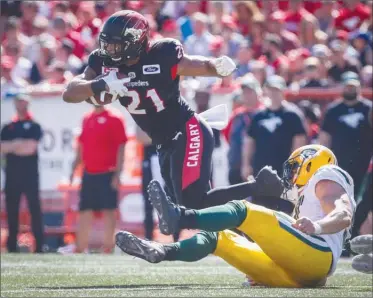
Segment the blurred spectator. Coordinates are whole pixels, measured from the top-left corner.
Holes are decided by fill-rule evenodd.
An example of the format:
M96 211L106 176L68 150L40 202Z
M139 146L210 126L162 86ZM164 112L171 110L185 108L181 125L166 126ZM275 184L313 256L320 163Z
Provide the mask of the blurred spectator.
M209 51L209 47L214 38L212 34L207 30L208 19L207 15L202 13L198 12L192 15L192 21L194 33L188 37L185 43L184 47L186 52L190 55L195 55L208 56L210 55Z
M95 40L99 32L102 23L100 19L96 17L96 13L94 5L94 2L90 1L84 1L80 3L77 13L77 17L79 24L75 31L80 34L80 40L84 43L87 48L88 46L88 51L93 51L95 44Z
M74 53L78 58L82 58L85 53L85 47L80 37L80 34L69 29L69 26L62 16L58 16L53 20L52 21L52 30L51 32L55 39L59 41L65 38L66 38L70 40L74 43Z
M211 33L215 35L221 35L223 31L224 25L224 21L225 23L228 17L230 22L233 22L234 26L235 25L232 17L228 15L227 5L226 1L209 1L209 14L211 26Z
M172 38L180 40L181 35L179 27L174 19L168 19L163 22L162 30L160 31L160 35L161 35L165 38Z
M372 65L368 65L363 68L362 69L360 74L362 87L367 88L373 88L373 67Z
M18 89L22 89L26 87L28 84L26 81L19 77L11 75L11 71L14 67L14 62L12 58L8 56L1 56L1 100L5 100L7 98L7 94L16 92Z
M349 71L359 73L358 64L345 56L346 47L341 41L337 40L333 40L330 45L332 52L331 60L332 64L328 72L328 77L331 84L337 84L341 83L342 79L342 74Z
M268 66L268 70L270 74L276 74L283 75L289 67L289 62L287 57L283 54L282 49L282 44L280 36L275 34L267 34L264 41L263 46L263 54L265 55L259 58L267 62Z
M42 136L42 131L40 126L31 116L28 109L29 105L30 97L25 94L17 93L14 98L15 107L17 114L13 121L5 125L1 131L1 155L5 155L6 162L5 171L5 197L9 235L7 242L7 248L9 253L18 252L17 242L19 219L19 211L21 196L25 195L27 200L31 218L32 231L36 241L36 247L35 252L40 253L43 251L43 246L44 242L42 217L39 194L38 148L38 144Z
M360 0L343 0L344 5L340 6L337 17L335 19L335 25L334 23L336 29L340 29L348 32L352 32L358 29L363 23L366 20L371 16L371 10L368 6L363 4Z
M96 1L95 4L95 8L97 15L98 18L104 23L108 17L109 17L116 12L122 10L122 6L121 1L117 0L108 0L104 1Z
M244 142L241 173L244 180L250 175L256 175L261 168L266 165L270 165L281 174L283 162L286 160L293 150L307 144L306 132L304 120L299 110L285 100L283 92L286 88L286 82L281 76L274 75L267 78L265 86L265 94L270 102L266 108L261 110L254 114L246 135Z
M359 55L359 61L361 65L361 66L372 65L373 59L373 55L371 43L371 39L368 33L362 32L360 32L353 38L352 43L353 46L358 53Z
M252 58L252 50L250 46L249 45L248 41L243 41L239 46L237 54L237 60L236 62L237 66L236 70L234 74L235 77L241 77L248 73L249 71L249 63Z
M62 62L66 64L66 69L73 73L74 75L79 74L83 64L81 60L73 54L74 50L74 45L72 41L68 39L63 39L59 44L57 48L56 47L55 59L60 62Z
M215 94L224 95L233 93L233 92L238 90L240 86L238 82L233 79L233 75L230 75L219 79L212 85L211 90L211 94Z
M31 36L32 35L32 31L33 25L32 27L33 22L39 11L39 2L35 1L22 1L21 6L22 13L21 22L21 26L23 34L27 36Z
M240 106L233 111L227 126L223 132L226 139L229 144L228 157L227 155L229 169L228 178L231 185L243 182L245 181L241 175L243 140L251 120L253 113L261 106L261 101L262 91L258 81L251 75L247 75L243 79L241 83L242 92L239 97Z
M338 160L338 164L351 175L354 180L355 190L355 198L357 198L357 194L359 190L370 159L372 155L372 129L369 123L369 113L372 108L372 103L362 98L360 92L360 82L357 74L352 72L343 73L343 100L333 102L326 110L320 134L320 144L329 147L335 154Z
M9 43L11 44L6 44L4 48L4 54L9 56L8 57L14 62L14 66L12 69L11 76L18 79L19 78L23 80L28 81L30 76L30 73L32 65L30 61L24 57L21 56L21 48L20 44L16 43Z
M258 60L252 60L251 62L250 60L249 67L250 71L256 79L259 82L260 86L263 86L266 79L267 74L266 71L266 64L264 61Z
M215 36L213 41L210 44L209 50L211 54L212 57L216 57L217 58L223 55L226 55L227 49L227 45L224 40L223 37L219 36Z
M165 1L163 0L145 0L147 1L143 1L143 6L144 5L141 13L145 14L149 14L152 15L157 25L157 31L163 30L162 29L163 25L166 20L170 19L170 16L166 15L163 11L162 9L164 5Z
M65 62L57 61L53 62L48 68L48 75L45 81L41 83L53 85L63 85L67 82L72 79L72 75L71 73L67 71L66 66L67 66Z
M289 0L289 9L285 13L285 28L290 31L298 35L303 46L304 47L309 48L316 43L316 32L318 29L318 24L317 20L314 15L313 15L304 8L303 0Z
M264 18L263 14L262 14L257 5L254 1L234 1L234 14L235 20L241 34L245 36L250 36L252 32L251 31L253 26L253 22L259 20L263 20Z
M73 163L70 181L72 181L77 166L82 162L84 169L81 186L79 208L79 216L77 234L76 252L80 253L86 251L88 247L88 242L93 213L95 211L102 211L105 225L104 228L104 252L109 253L114 249L114 235L116 223L116 215L118 191L120 186L120 178L123 166L124 150L124 146L127 140L123 119L114 112L109 110L102 106L96 106L93 110L84 117L81 132L76 150L76 157Z
M333 30L334 24L334 19L338 14L337 8L338 4L337 1L323 1L321 6L316 10L314 14L318 21L321 30L326 33L331 34Z
M312 47L311 52L314 57L318 58L320 62L319 67L319 77L325 80L328 76L328 71L331 66L330 55L331 57L331 52L329 48L326 45L322 44L317 44Z
M237 27L235 23L234 24L234 19L230 16L227 15L223 17L222 22L222 30L221 35L223 38L225 43L227 44L228 50L226 54L227 55L232 58L237 57L240 48L246 41L243 36L239 33L237 31ZM245 46L248 46L247 42Z
M30 42L30 39L21 32L21 24L19 19L15 17L11 17L9 18L8 18L5 24L5 28L4 32L5 32L3 43L6 44L19 44L22 52L26 49Z
M272 13L269 17L267 21L268 32L275 34L276 34L281 37L282 51L283 52L285 53L293 49L295 49L301 47L301 43L297 35L290 31L285 28L285 14L284 12L279 10Z
M308 57L304 62L305 78L300 83L300 88L327 88L328 86L328 81L322 77L320 75L320 61L315 57Z
M183 41L185 42L189 36L191 36L193 33L192 21L192 17L195 13L199 11L199 2L197 1L187 1L184 7L184 11L185 15L184 15L177 20L178 25L179 25L182 36Z
M319 122L321 117L321 113L320 108L318 104L315 104L308 100L301 100L298 105L302 111L305 117L306 122L306 126L308 139L308 143L311 144L317 143L318 138L320 129Z

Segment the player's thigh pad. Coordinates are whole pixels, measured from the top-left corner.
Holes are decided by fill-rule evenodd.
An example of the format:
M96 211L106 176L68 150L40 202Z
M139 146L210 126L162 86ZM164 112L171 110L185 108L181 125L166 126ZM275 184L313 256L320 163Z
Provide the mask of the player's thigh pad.
M285 271L302 285L314 285L326 277L330 269L332 262L332 253L328 245L323 238L316 236L310 236L292 227L295 220L291 217L283 213L274 211L248 202L244 202L247 206L247 213L246 218L238 229L245 233L258 244L265 253L270 258L277 264L282 267Z
M234 267L247 275L256 282L266 286L277 287L299 287L299 284L293 280L285 270L275 263L272 259L268 257L258 245L235 233L229 230L225 230L220 232L219 233L217 246L215 250L214 255L218 256Z

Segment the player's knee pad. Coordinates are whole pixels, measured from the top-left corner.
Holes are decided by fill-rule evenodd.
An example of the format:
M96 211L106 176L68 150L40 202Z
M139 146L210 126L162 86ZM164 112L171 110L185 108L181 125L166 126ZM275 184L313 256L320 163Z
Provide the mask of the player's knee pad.
M247 215L248 206L250 206L244 202L246 201L242 201L234 200L236 201L231 201L226 204L227 207L229 207L233 215L239 218L238 222L241 224L244 221Z
M202 231L198 233L197 232L198 240L200 241L205 245L210 247L210 251L212 254L215 250L218 242L218 232L212 232Z

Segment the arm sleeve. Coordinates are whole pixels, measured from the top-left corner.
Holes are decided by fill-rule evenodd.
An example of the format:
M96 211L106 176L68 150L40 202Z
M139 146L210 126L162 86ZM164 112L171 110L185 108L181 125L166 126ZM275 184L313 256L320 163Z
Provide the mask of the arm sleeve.
M96 73L98 75L102 74L103 58L101 58L98 54L98 50L94 50L89 56L88 61L88 66L93 69Z
M43 133L42 132L41 126L39 124L35 124L31 138L32 139L37 140L35 141L39 141L41 138Z
M177 75L177 66L184 56L184 50L182 45L179 41L175 39L168 38L163 40L162 40L155 43L153 47L156 48L158 56L159 55L161 55L162 62L166 65L166 69L170 69L170 75L172 79L175 79Z
M251 123L248 126L247 131L247 135L252 138L255 139L256 139L258 131L257 121L257 117L253 116Z
M333 133L333 123L330 111L331 110L327 110L324 116L324 118L321 125L321 130L322 130L330 134L331 136Z

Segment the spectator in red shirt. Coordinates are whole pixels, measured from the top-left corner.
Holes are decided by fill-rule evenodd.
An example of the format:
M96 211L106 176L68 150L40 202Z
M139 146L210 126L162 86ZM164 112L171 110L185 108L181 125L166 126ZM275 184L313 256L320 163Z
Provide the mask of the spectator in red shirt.
M295 49L301 47L301 43L297 35L291 32L285 28L285 13L281 11L277 11L273 13L272 13L267 20L268 32L276 34L280 36L282 41L282 51L285 53L293 49Z
M345 0L343 5L339 10L338 16L335 19L335 28L338 29L344 30L348 32L352 32L356 30L363 24L365 20L369 19L371 15L371 10L368 6L361 3L360 0Z
M101 106L98 106L84 117L81 134L80 134L76 151L76 158L72 167L71 182L76 168L82 162L84 168L80 196L80 209L77 234L77 241L76 252L85 252L88 246L89 233L92 219L93 211L103 211L105 225L104 234L104 251L108 252L112 251L114 244L114 238L118 191L120 183L120 175L122 170L124 153L124 146L127 140L124 124L121 118L111 111Z
M238 2L234 2L235 14L235 20L241 34L245 36L249 36L251 33L253 22L255 20L265 19L264 18L264 16L263 16L255 2L251 1L236 1Z
M64 38L70 39L74 44L74 55L81 59L84 56L85 52L85 46L83 42L81 41L80 34L71 30L70 30L69 26L62 16L57 16L52 22L52 34L56 39L60 41Z

